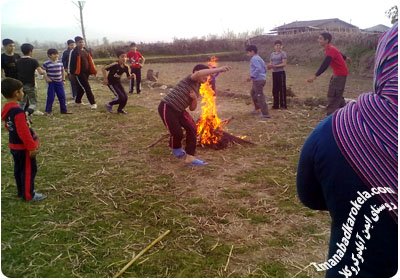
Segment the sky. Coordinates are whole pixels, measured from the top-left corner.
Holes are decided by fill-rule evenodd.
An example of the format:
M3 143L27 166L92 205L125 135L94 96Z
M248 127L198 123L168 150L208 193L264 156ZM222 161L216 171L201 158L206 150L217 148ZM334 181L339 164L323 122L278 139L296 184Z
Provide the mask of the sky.
M247 1L237 0L143 0L139 1L131 0L86 0L83 12L87 39L101 41L105 37L110 41L117 41L154 42L160 41L169 42L176 38L189 38L206 36L212 34L221 35L229 30L235 33L250 32L262 27L265 34L277 26L296 21L333 18L337 18L362 28L366 28L381 24L391 26L390 21L385 14L388 9L397 4L397 0L362 1L340 0L327 1L317 0L286 0L282 1L254 0ZM81 34L79 22L79 10L71 0L1 0L1 38L11 38L21 43L28 41L49 41L62 42Z

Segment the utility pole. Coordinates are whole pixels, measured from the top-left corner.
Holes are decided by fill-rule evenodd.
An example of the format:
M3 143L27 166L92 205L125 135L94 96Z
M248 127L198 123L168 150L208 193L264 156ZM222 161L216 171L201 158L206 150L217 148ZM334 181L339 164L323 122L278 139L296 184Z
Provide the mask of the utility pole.
M80 16L80 24L82 32L82 36L87 46L87 42L86 37L84 24L83 17L83 10L85 3L85 1L77 1L77 4L76 2L72 2L79 8Z

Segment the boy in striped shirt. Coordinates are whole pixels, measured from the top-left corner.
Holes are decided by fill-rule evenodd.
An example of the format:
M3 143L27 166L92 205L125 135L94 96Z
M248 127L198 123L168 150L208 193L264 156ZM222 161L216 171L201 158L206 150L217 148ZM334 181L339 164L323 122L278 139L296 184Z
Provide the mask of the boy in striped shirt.
M199 64L194 67L191 75L189 75L178 83L161 101L158 108L160 116L164 124L170 132L170 146L175 157L184 159L185 163L197 166L202 166L207 163L194 157L195 153L197 141L196 125L193 119L186 110L187 107L193 112L197 106L197 98L200 96L199 91L201 83L205 83L209 75L229 71L231 67L226 66L210 69L207 65ZM182 128L184 128L186 132L186 146L184 151L182 148L182 143L183 135Z
M56 94L59 101L61 114L70 114L67 110L65 93L64 88L65 75L63 65L59 59L59 55L57 49L48 49L47 54L50 59L44 62L43 67L46 71L45 78L48 83L46 107L45 111L48 116L52 113L52 107Z

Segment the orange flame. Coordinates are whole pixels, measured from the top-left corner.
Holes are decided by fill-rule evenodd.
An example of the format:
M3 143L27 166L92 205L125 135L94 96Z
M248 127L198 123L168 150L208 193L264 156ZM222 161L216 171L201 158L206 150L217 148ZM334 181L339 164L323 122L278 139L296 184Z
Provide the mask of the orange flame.
M205 145L215 144L219 142L222 136L222 124L220 119L217 114L216 102L215 93L211 86L211 85L209 76L205 83L201 84L199 92L202 97L201 104L201 115L198 121L197 126L197 133L200 144ZM208 63L209 67L217 67L217 59L214 55Z

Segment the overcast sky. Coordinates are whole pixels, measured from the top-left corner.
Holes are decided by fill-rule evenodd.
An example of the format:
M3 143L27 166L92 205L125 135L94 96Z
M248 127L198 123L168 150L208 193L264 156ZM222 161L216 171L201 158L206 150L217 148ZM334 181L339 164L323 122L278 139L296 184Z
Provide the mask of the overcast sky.
M84 11L84 17L87 40L101 39L106 36L110 41L122 40L142 42L170 41L174 38L188 38L205 36L211 34L221 35L228 30L238 33L263 28L265 33L277 26L294 21L333 18L337 18L362 28L366 28L381 24L390 26L390 20L385 16L385 11L398 3L394 0L377 0L363 1L341 0L326 1L302 0L284 0L280 1L262 0L199 0L195 1L187 0L129 0L86 0ZM1 0L1 38L9 37L21 42L26 40L51 41L63 42L80 34L79 20L79 9L69 0Z

